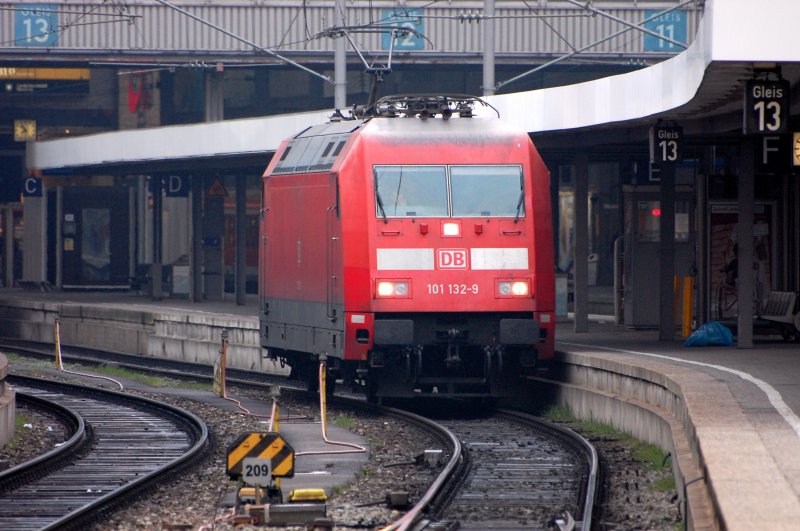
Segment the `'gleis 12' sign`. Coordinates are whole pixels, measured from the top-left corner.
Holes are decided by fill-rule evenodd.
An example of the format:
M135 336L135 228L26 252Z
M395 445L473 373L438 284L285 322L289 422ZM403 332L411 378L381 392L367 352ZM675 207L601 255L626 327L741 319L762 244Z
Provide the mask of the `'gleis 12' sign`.
M789 82L784 80L748 80L746 86L744 116L744 134L781 134L788 132L789 104Z

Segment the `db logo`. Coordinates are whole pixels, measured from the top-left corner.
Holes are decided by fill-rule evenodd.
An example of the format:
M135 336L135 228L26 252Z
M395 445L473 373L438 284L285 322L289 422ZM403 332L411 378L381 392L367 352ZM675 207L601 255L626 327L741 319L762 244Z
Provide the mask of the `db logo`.
M438 265L439 269L467 269L467 249L438 249Z

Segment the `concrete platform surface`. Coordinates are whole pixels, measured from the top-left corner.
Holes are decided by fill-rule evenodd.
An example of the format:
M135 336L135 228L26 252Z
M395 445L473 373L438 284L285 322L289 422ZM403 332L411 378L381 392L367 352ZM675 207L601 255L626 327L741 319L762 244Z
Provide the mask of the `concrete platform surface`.
M575 333L573 323L562 323L557 326L556 346L559 351L589 357L596 363L621 363L636 370L656 372L664 377L664 386L676 388L676 393L684 402L690 417L687 423L695 432L702 474L709 487L719 520L716 524L725 529L800 529L800 360L800 344L785 342L777 336L755 336L753 349L730 347L683 347L683 340L658 341L658 331L635 331L611 324L606 320L591 321L587 332Z

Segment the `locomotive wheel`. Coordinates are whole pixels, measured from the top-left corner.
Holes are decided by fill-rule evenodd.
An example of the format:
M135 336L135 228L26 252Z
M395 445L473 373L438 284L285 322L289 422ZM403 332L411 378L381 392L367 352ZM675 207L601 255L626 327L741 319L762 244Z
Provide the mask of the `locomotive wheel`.
M336 385L336 375L332 374L329 371L326 375L326 396L332 396L334 393Z
M378 388L376 380L375 371L370 369L366 379L366 383L365 387L366 391L366 398L368 403L379 403L379 400L377 396L377 388Z
M313 363L303 362L303 379L306 385L306 390L310 392L317 392L319 389L319 376L317 371Z

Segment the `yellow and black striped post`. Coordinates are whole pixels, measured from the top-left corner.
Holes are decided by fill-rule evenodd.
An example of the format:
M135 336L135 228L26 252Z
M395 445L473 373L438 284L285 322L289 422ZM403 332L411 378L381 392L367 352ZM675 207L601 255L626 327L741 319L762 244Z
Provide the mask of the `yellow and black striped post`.
M269 459L271 463L271 473L273 478L294 476L294 469L295 453L291 446L276 432L250 432L242 435L228 447L227 458L227 474L233 479L237 479L243 475L242 465L245 458L252 458Z

